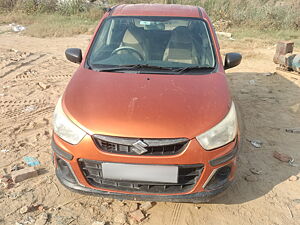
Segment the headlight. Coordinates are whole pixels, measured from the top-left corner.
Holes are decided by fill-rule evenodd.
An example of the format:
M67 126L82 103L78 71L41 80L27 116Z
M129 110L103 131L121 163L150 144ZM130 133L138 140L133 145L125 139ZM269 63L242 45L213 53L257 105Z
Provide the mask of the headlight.
M54 113L53 123L54 131L58 136L67 142L74 145L79 143L83 138L86 134L86 133L73 123L70 120L65 114L63 111L62 106L62 99L60 98L56 106Z
M233 141L237 134L238 125L237 120L236 112L234 103L232 102L231 108L225 118L218 124L214 127L202 134L196 137L196 138L203 148L207 150L211 150L222 146L232 141Z

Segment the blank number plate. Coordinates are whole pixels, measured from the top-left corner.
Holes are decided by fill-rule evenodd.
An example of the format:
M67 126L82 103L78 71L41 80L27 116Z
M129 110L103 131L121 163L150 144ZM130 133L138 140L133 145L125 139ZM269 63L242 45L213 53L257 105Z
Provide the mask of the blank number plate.
M178 166L172 166L150 165L144 165L113 163L102 163L102 168L103 178L105 179L133 181L151 182L166 183L178 183Z

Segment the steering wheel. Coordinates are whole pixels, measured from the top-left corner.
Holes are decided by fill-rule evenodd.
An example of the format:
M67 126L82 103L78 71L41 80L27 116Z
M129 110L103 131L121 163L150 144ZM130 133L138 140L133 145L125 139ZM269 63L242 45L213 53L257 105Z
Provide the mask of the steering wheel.
M139 51L132 47L126 46L121 46L123 47L119 47L116 49L111 53L112 55L118 53L120 51L126 50L129 51L136 53L142 61L144 61L144 57L143 56Z

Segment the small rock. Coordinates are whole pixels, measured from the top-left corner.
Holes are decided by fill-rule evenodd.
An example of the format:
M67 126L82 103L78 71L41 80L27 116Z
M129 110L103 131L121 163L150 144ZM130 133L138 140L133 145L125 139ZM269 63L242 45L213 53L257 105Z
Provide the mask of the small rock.
M105 222L101 222L103 221L99 222L101 221L96 221L91 224L93 225L105 225L107 223Z
M298 104L295 104L291 106L290 107L290 111L294 113L297 113L300 109L300 103L296 103Z
M19 145L19 147L23 147L28 143L24 142L21 142Z
M1 183L4 189L9 189L13 186L11 184L7 182L2 182L4 183Z
M93 215L95 213L95 209L93 207L89 207L88 209L91 214Z
M17 164L15 164L11 166L10 170L11 172L16 171L21 169L21 167Z
M36 208L40 211L45 211L45 207L42 205L40 205Z
M110 204L108 202L104 202L100 205L106 208L109 208Z
M274 74L270 72L266 73L261 74L264 76L272 76Z
M26 106L23 111L24 112L29 112L27 113L35 111L37 108L35 105L28 105L30 106Z
M25 224L33 224L35 221L35 219L30 216L28 217L23 221L21 221Z
M227 32L217 32L215 33L219 36L228 37L226 38L231 38L232 36L232 34Z
M0 178L0 183L8 183L9 182L9 178L6 176L4 176Z
M3 150L0 150L2 153L7 153L11 150L5 149L1 149Z
M47 89L51 86L50 85L46 85L46 84L42 82L38 82L38 87L39 85L42 89L43 90Z
M12 86L7 85L2 86L3 89L8 89Z
M256 83L256 81L254 80L250 80L249 83L251 85L255 85Z
M34 129L36 126L37 125L36 122L32 121L31 121L27 124L26 128L29 129Z
M124 205L123 201L117 200L116 199L113 203L113 205L119 207L123 207Z
M134 211L139 209L139 203L131 203L129 209L129 211Z
M28 206L24 206L20 209L20 213L23 214L27 213L28 212L30 208Z
M127 219L125 214L123 213L118 213L114 219L114 222L123 224L126 223Z
M286 129L286 132L291 133L300 133L300 128L289 128L291 129Z
M58 210L57 209L53 207L52 207L51 208L50 207L48 211L50 212L54 212Z
M16 183L23 181L27 179L32 178L38 176L38 172L36 171L34 167L29 167L27 168L15 171L13 171L11 175L12 177L13 182Z
M108 210L108 206L99 205L101 206L99 208L102 213L104 213Z
M297 204L300 204L300 199L293 199L292 201Z
M296 162L295 164L295 160L293 159L288 162L290 166L294 167L298 167L299 166Z
M41 213L35 223L35 225L45 225L47 222L48 218L48 214L46 213L42 213L42 215Z
M4 174L4 175L8 175L7 169L5 168L2 169L2 170Z
M246 89L242 89L239 91L243 94L248 94L249 92L250 91Z
M130 216L136 220L136 221L140 222L144 220L145 218L145 216L141 210L137 210L132 212L131 211Z
M16 49L12 48L13 49L9 49L9 51L17 53L18 52L20 52Z
M194 207L198 210L201 209L201 206L196 206Z
M290 156L286 154L277 152L278 151L274 151L273 153L273 157L283 162L289 162L293 160L294 159Z
M140 205L140 209L145 212L151 208L153 207L153 206L152 202L148 202L150 201L146 202L145 202Z
M20 197L21 195L21 193L19 192L13 192L8 195L10 199L13 199L14 200Z
M256 148L261 148L263 143L262 141L258 140L251 140L250 143Z
M254 182L258 181L258 178L254 175L249 175L245 177L245 180L249 182Z
M49 119L45 118L44 117L42 121L47 125L49 124Z
M49 137L50 136L50 132L46 130L45 129L44 134L45 136Z
M298 179L298 177L294 175L290 177L289 180L290 181L297 181Z
M262 174L262 171L260 170L255 169L257 168L250 168L249 171L253 174L258 175Z

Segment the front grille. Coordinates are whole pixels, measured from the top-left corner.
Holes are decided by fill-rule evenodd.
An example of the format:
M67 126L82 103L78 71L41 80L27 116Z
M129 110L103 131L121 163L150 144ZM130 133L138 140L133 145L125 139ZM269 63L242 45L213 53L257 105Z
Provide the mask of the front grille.
M194 187L198 180L203 170L203 164L187 165L179 165L178 174L178 183L160 183L146 182L124 181L104 179L102 175L102 162L83 159L79 159L79 164L82 171L86 179L89 184L95 187L113 190L117 190L133 192L144 193L179 193L186 192L190 190Z
M134 155L142 155L138 153L137 154L136 148L132 145L139 141L141 141L146 144L144 148L148 151L141 154L143 155L158 156L170 155L174 155L178 154L183 151L186 147L190 139L183 138L167 139L146 139L128 138L116 137L100 135L93 135L93 139L97 147L101 150L106 152L118 154Z

